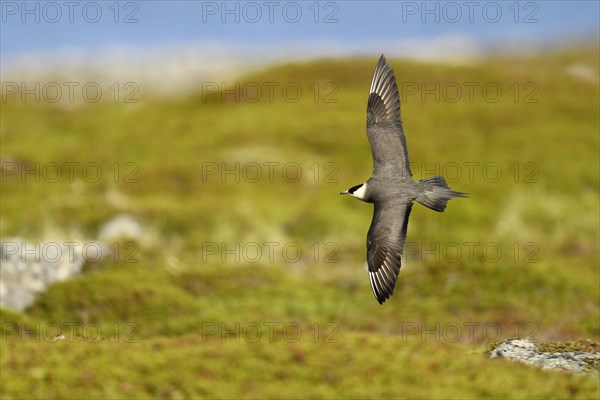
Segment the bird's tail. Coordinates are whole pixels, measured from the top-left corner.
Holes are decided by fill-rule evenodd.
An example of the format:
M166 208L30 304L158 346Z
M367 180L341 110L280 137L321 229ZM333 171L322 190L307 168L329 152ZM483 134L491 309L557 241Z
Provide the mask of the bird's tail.
M421 189L421 192L416 199L417 202L433 210L440 212L444 211L449 200L456 197L468 197L466 193L459 192L451 190L443 177L439 176L428 178L418 181L417 183Z

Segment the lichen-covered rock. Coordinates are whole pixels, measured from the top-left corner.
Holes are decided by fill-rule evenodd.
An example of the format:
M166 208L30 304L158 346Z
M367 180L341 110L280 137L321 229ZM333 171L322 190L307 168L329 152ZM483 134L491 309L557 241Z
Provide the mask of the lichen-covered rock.
M600 359L600 352L575 351L555 352L549 352L541 351L536 344L528 340L518 339L510 339L501 343L491 350L490 354L490 358L497 358L502 357L525 364L538 366L546 370L561 370L582 373L597 370Z
M124 239L128 239L140 242L144 232L142 225L132 216L127 214L121 214L108 221L100 228L99 235L100 240L105 243L111 243L117 240Z
M78 250L75 242L40 242L32 243L19 238L8 238L0 241L0 307L18 311L22 311L32 304L36 293L44 292L51 283L65 280L81 272L85 259L80 246Z
M87 262L94 263L107 256L112 256L114 261L118 254L114 252L114 242L120 240L130 240L151 246L155 238L154 232L143 227L134 217L128 214L121 214L103 224L100 230L98 241L54 241L48 240L36 242L32 242L19 238L7 238L0 240L0 306L18 312L23 311L34 302L36 293L44 292L52 283L66 280L82 272L83 265Z

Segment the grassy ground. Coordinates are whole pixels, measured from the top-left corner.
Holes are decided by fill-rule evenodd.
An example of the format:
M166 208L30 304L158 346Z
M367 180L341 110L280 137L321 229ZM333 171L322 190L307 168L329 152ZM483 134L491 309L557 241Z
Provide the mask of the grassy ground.
M182 99L153 99L140 88L138 104L101 102L74 107L10 100L2 103L2 161L40 169L40 180L3 173L0 234L4 238L17 235L32 240L95 240L101 225L119 213L133 214L147 229L134 248L120 242L119 253L86 265L87 274L49 288L24 315L2 310L1 393L3 398L158 397L464 398L468 397L555 398L598 398L598 376L573 376L484 358L488 343L511 337L558 341L600 338L599 251L599 86L565 72L573 65L587 65L598 75L598 49L590 48L525 58L494 58L464 67L391 60L403 91L403 117L415 178L444 172L454 189L470 193L471 199L453 200L443 215L415 205L408 230L407 259L393 297L381 307L373 298L364 266L365 236L371 217L371 206L338 195L339 191L364 181L371 171L370 152L364 131L366 94L376 59L328 61L278 66L240 79L238 95L198 93ZM51 162L63 165L63 178L51 183L41 170ZM97 182L87 180L82 168L93 162L103 171ZM71 181L64 164L78 161ZM295 102L293 90L299 86L303 93ZM234 170L239 162L239 173L221 174L225 169ZM275 82L272 102L266 91ZM264 91L254 102L256 86Z

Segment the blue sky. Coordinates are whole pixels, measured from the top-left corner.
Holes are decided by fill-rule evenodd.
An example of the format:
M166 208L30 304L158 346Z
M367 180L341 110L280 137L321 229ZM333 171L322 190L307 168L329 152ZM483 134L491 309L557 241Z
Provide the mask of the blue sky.
M529 40L550 41L567 39L579 34L591 34L598 37L600 8L598 1L344 1L258 1L254 2L222 1L8 1L3 0L1 4L2 16L0 54L5 61L17 55L40 50L50 51L67 48L141 48L208 41L232 43L247 46L274 43L281 45L290 42L316 43L327 41L346 44L350 47L355 43L388 43L396 40L427 39L448 35L464 36L482 43L516 42Z

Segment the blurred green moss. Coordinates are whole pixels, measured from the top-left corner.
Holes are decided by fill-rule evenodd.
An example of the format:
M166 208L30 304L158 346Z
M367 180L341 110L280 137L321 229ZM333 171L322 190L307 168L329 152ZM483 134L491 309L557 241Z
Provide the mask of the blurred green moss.
M393 298L382 307L374 300L365 270L365 238L373 208L338 195L339 191L364 181L371 173L371 156L364 129L367 92L374 64L374 59L330 60L284 65L253 73L240 82L297 82L305 91L297 103L263 97L255 103L203 99L202 92L178 99L141 98L139 104L96 103L68 109L46 104L2 103L2 162L99 164L103 174L97 183L86 182L78 173L72 181L36 182L3 175L0 235L42 240L57 236L95 239L102 224L119 213L132 214L157 236L149 245L141 243L134 262L102 260L82 276L50 287L24 315L1 310L3 341L0 356L2 397L262 397L416 397L439 398L490 397L598 397L599 386L594 380L488 360L480 355L488 343L516 336L555 342L600 337L599 250L599 86L564 72L575 62L598 71L598 48L525 57L496 57L461 66L390 60L400 82L430 86L465 82L496 83L505 91L498 102L484 101L480 91L472 102L465 94L456 102L407 95L401 109L416 179L438 167L459 164L462 173L450 185L471 197L452 201L443 215L414 206L406 240L415 246L401 272ZM298 243L304 251L296 263L264 256L255 263L203 253L203 243L231 246L235 243ZM301 325L304 334L298 342L287 341L279 330L272 340L250 341L204 334L206 323L227 326L272 323ZM272 183L264 176L256 182L206 174L206 165L233 168L234 164L277 163ZM77 324L71 340L35 342L48 324ZM427 256L432 247L438 255L451 242L464 251L471 242L480 243L472 257ZM326 102L309 88L335 83L335 102ZM515 100L513 87L523 91L530 82L536 90L534 104ZM285 179L281 168L291 162L301 166L302 177L294 182ZM496 163L504 173L496 182L482 170L488 163ZM493 243L504 251L496 261L481 251L484 244ZM103 334L95 341L87 341L85 326L99 326ZM444 328L461 327L459 339L452 341ZM323 343L334 328L337 342ZM466 164L476 165L470 177ZM138 342L123 342L129 334ZM113 341L116 326L121 340ZM334 262L324 262L328 253Z

